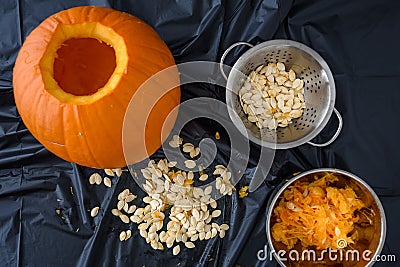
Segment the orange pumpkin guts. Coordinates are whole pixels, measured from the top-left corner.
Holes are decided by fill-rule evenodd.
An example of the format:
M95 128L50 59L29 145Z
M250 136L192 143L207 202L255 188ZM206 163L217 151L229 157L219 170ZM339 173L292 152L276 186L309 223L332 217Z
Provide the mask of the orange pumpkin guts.
M63 159L86 166L98 168L117 168L140 161L152 154L160 147L166 136L165 132L170 132L177 115L175 110L169 123L163 125L166 117L180 103L179 74L170 50L153 29L142 21L131 15L108 8L87 6L69 9L53 15L41 23L26 39L17 57L13 75L14 94L18 110L27 128L47 149ZM148 118L144 125L129 126L129 145L134 146L134 155L129 155L129 162L125 160L122 141L124 118L128 105L138 88L149 78L160 71L170 67L169 75L157 83L162 85L171 84L172 88L165 88L157 100L149 88L134 105L138 111L143 110L145 106L154 106L149 114L135 114ZM159 93L160 88L153 89Z

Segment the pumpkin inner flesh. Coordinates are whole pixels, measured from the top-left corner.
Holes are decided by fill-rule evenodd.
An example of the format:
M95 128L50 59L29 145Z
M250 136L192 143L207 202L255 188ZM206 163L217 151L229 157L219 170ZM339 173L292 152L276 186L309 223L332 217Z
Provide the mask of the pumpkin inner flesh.
M124 39L111 28L96 22L87 22L89 23L71 24L59 24L52 34L52 36L40 60L39 66L42 77L44 87L49 93L62 102L80 105L85 105L93 103L99 100L105 96L111 93L117 88L122 76L125 75L128 64L128 57L127 48ZM115 56L115 69L103 87L97 89L97 92L86 95L75 95L63 90L54 76L54 67L58 52L64 42L71 39L87 39L85 38L98 40L98 42L107 44L110 48L114 50ZM103 61L97 68L102 68ZM78 73L76 70L75 75Z
M54 78L62 90L73 95L78 96L92 95L105 85L113 73L116 66L116 58L114 49L105 43L93 38L72 38L63 42L61 46L57 51L57 55L55 59L53 68L54 74Z

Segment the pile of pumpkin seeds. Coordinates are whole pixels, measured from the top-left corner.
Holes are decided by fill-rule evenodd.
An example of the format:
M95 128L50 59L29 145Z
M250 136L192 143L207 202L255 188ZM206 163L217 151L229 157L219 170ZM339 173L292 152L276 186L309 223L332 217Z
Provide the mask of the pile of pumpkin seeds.
M259 129L266 128L272 130L278 127L286 127L294 121L291 120L301 117L305 108L304 93L304 80L296 78L296 74L291 68L287 73L286 66L281 62L277 62L259 66L249 74L239 91L239 99L244 112L246 114L249 121L255 123Z
M177 162L168 162L167 158L156 162L152 159L145 168L140 170L146 182L142 185L147 195L141 200L147 205L140 207L130 204L138 197L126 189L119 193L117 207L111 210L113 215L118 217L123 223L128 224L132 222L138 225L139 233L154 250L164 250L165 246L172 249L173 256L179 254L182 245L189 249L194 248L196 241L207 240L218 236L224 239L225 233L229 228L229 224L219 224L213 221L223 213L217 207L217 202L211 196L214 189L212 185L203 188L194 186L194 179L204 182L208 179L208 174L204 174L202 166L197 166L199 171L196 175L193 171L186 172L176 168ZM213 173L216 177L215 189L223 195L232 195L234 187L230 180L232 175L224 165L217 165ZM173 148L179 148L183 145L183 151L193 158L200 154L200 149L189 143L183 144L183 139L175 134L169 144ZM100 174L93 173L89 179L90 184L112 184L105 181ZM128 229L120 232L119 237L120 241L127 241L132 235L132 231ZM121 175L122 169L106 169L105 173L110 176ZM187 160L183 163L189 169L196 168L195 160ZM99 207L94 207L91 211L91 216L95 217L99 211ZM169 209L168 219L165 212ZM166 222L166 230L162 230Z

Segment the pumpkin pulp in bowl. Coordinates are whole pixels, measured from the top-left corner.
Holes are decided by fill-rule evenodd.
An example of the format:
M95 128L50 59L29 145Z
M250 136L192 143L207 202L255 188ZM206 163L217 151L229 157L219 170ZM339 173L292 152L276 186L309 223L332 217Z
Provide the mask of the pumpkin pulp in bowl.
M270 207L268 227L268 238L271 246L275 252L284 251L286 260L279 263L283 266L334 266L351 267L371 266L373 262L367 261L382 250L386 226L383 209L378 199L366 185L355 178L348 176L346 172L337 170L335 172L314 170L304 175L293 178L294 181L288 183L276 198L276 202Z

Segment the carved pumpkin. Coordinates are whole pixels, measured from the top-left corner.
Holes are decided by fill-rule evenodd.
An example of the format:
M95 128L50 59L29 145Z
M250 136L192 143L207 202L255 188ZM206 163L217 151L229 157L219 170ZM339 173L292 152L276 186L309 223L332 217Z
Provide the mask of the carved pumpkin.
M170 66L175 66L167 78L175 85L179 77L172 54L166 45L152 28L134 16L108 8L87 6L69 9L50 16L31 32L24 43L18 55L14 69L13 80L15 100L19 112L27 128L47 149L63 159L86 166L98 168L118 168L140 161L156 151L162 145L161 130L169 132L172 128L176 117L167 125L162 125L165 118L180 101L180 91L179 86L167 92L155 103L152 95L145 96L136 104L141 111L140 105L155 105L148 118L145 125L136 125L131 132L132 146L145 143L145 148L137 147L135 155L131 155L128 163L124 158L122 140L122 130L125 113L131 98L143 82L158 72ZM137 116L147 116L147 114L137 114ZM145 126L147 133L142 132Z

